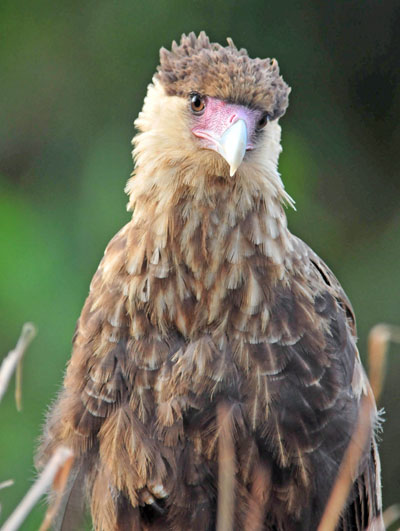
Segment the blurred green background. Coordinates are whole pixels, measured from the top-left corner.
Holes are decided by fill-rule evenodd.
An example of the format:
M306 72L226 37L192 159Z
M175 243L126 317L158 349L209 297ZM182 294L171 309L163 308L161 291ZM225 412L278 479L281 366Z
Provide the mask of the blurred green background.
M123 187L132 169L130 141L134 133L133 124L158 61L158 50L185 32L205 29L211 38L222 43L230 35L238 46L245 46L252 56L277 57L285 79L292 87L289 110L281 120L284 150L279 165L287 190L296 200L297 212L288 212L290 227L326 260L340 280L353 303L357 315L361 354L365 360L367 331L377 322L399 323L400 201L399 157L400 143L400 4L398 0L321 2L317 1L147 1L15 1L0 1L0 358L14 347L24 321L32 320L40 330L24 362L23 412L15 413L12 384L0 408L0 482L13 477L15 485L0 493L3 521L34 479L33 455L45 413L60 387L75 325L88 290L89 283L109 239L129 219ZM400 500L400 442L399 391L400 347L393 346L385 389L381 402L387 412L381 449L385 507ZM24 525L22 529L37 529L43 513L43 502Z

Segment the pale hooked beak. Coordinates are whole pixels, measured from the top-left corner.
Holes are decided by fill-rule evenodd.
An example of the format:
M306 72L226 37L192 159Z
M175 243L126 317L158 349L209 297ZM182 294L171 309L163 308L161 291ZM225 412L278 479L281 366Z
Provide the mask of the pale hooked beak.
M243 119L239 119L231 126L227 129L219 139L217 143L217 147L218 151L224 158L230 166L230 176L232 177L240 166L246 152L247 142L247 127L245 122Z

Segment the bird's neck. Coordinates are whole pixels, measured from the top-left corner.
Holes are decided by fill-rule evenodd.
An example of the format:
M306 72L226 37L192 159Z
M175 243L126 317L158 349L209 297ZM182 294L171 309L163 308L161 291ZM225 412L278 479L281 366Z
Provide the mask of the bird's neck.
M132 227L141 234L146 234L147 247L146 254L149 258L155 254L165 252L194 272L197 277L208 276L211 283L215 272L225 264L240 276L249 263L254 262L256 256L265 258L265 263L277 269L277 274L281 275L285 260L291 249L290 234L288 230L286 217L282 204L283 195L278 190L271 194L271 186L267 185L264 190L247 187L240 180L236 182L223 177L209 176L198 179L197 187L180 186L171 192L155 186L139 195L134 203Z
M284 281L286 273L291 269L293 239L287 228L286 218L282 205L283 194L276 192L267 181L264 188L254 187L254 181L214 176L198 177L195 187L177 183L175 187L164 187L166 176L158 175L151 187L140 181L141 175L137 174L138 181L131 183L133 217L129 227L132 251L128 251L128 271L131 276L131 292L137 295L138 304L147 299L143 292L153 293L152 323L167 334L171 327L178 329L186 337L194 337L203 330L210 330L214 327L221 331L221 316L224 315L224 324L230 322L230 305L226 303L232 297L238 298L241 316L251 316L260 305L270 306L267 298L270 291L266 285Z

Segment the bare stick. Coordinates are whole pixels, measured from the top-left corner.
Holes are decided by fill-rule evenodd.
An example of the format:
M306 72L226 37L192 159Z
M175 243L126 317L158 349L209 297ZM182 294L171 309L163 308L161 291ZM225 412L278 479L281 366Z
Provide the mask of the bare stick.
M22 409L22 376L23 356L18 363L16 369L15 391L15 399L17 411L20 412Z
M5 481L0 483L0 490L7 488L15 484L13 480L7 480Z
M396 522L396 521L400 519L400 505L396 504L387 508L383 513L383 520L385 528L386 529Z
M218 463L219 467L218 472L219 479L218 492L217 531L233 531L235 483L235 451L233 437L233 429L232 406L223 402L217 406L217 424L219 432L218 445Z
M36 334L36 329L32 323L25 323L23 327L15 349L11 350L5 358L4 358L0 367L0 403L8 387L11 378L17 366L23 357L26 350Z
M39 531L48 531L54 519L57 514L61 504L64 491L68 481L73 463L75 458L71 455L59 468L54 478L53 485L53 489L56 494L56 496L52 503L49 506L46 512L45 517L40 527Z
M374 399L371 391L369 390L368 394L363 396L360 405L358 418L356 426L342 461L339 472L318 528L318 531L335 531L342 510L345 504L351 488L358 465L371 432L371 413L374 407Z
M1 531L17 531L35 505L44 493L46 493L53 481L57 473L67 460L71 458L73 454L71 450L65 447L59 447L53 455L35 483L29 490L23 499L5 523L1 529Z
M378 324L371 329L368 339L368 353L369 379L377 402L383 388L385 376L387 352L390 341L397 343L400 343L400 328L395 326L384 324Z

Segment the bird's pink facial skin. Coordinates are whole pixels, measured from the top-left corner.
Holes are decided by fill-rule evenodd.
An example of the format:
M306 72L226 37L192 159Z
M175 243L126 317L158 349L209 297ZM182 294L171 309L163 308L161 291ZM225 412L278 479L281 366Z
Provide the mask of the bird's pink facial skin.
M203 140L203 147L215 150L217 142L228 128L241 119L245 122L247 130L247 140L246 151L254 149L252 141L258 123L261 119L263 115L262 111L246 107L238 104L232 104L216 98L205 97L205 108L203 114L198 116L194 115L194 120L195 124L192 128L192 133L197 137Z

